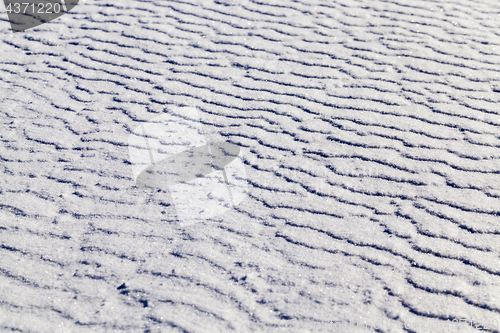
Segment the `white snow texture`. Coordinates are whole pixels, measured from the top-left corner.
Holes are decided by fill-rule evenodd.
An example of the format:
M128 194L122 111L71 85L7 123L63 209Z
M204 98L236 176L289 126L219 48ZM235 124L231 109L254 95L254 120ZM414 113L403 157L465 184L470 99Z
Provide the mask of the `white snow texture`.
M24 32L13 33L4 10L0 16L0 332L7 332L455 332L500 331L500 2L494 0L123 0L82 0L68 14ZM226 142L240 148L240 156L224 169L186 183L170 184L178 189L140 187L135 180L146 167L210 142ZM185 120L190 136L167 124L174 118ZM148 151L143 133L154 146Z

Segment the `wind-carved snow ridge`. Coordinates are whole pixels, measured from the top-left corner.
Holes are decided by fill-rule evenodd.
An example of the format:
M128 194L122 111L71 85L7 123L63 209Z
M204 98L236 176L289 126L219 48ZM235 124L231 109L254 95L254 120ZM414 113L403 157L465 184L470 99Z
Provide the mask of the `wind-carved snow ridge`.
M499 3L495 1L385 1L345 0L324 1L200 0L103 2L87 0L59 19L24 33L11 34L8 20L0 20L2 58L0 68L1 113L0 118L0 331L53 332L86 331L191 332L474 332L479 330L500 333L500 220ZM148 130L151 123L168 124L173 110L199 110L193 129L203 128L204 140L187 149L206 157L198 147L217 141L242 152L240 169L217 173L212 180L224 189L231 182L248 185L248 196L236 205L234 196L209 197L230 210L212 217L185 224L168 177L138 178L145 169L178 153L161 143L166 129ZM192 168L178 168L176 178L193 180ZM184 196L185 217L196 197ZM179 136L175 141L184 150L190 144ZM144 136L154 146L148 151ZM235 176L245 169L245 179Z

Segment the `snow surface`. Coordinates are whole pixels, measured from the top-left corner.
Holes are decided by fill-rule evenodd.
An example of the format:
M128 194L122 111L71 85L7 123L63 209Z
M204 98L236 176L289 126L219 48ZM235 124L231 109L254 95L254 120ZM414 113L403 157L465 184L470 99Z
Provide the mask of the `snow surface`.
M69 14L25 32L12 33L5 11L0 16L0 331L10 332L448 332L500 331L500 3L495 0L215 0L82 0ZM168 192L137 187L128 153L128 137L140 124L185 106L198 109L209 140L230 142L242 148L248 181L248 198L222 216L182 227Z

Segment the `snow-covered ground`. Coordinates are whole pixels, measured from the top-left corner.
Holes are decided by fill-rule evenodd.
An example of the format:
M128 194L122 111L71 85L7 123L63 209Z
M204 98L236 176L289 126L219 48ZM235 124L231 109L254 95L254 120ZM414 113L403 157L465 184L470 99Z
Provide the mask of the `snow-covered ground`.
M422 1L418 0L182 0L126 1L82 0L72 11L49 23L20 33L12 33L5 11L0 13L0 331L22 332L455 332L500 331L500 3L495 0ZM165 113L180 113L186 107L198 109L207 138L214 141L239 145L248 183L248 198L220 216L186 226L179 220L170 191L136 186L127 140L136 128Z

